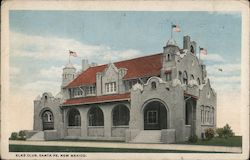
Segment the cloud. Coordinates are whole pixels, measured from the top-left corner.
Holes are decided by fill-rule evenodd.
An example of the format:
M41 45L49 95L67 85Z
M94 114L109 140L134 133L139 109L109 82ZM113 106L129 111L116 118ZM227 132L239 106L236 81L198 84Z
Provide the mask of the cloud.
M11 55L18 57L26 57L43 60L49 60L66 61L68 58L68 50L72 50L76 52L79 57L83 57L92 61L99 63L107 63L110 61L115 61L123 59L132 58L142 55L140 51L132 49L124 50L113 50L111 47L103 45L95 45L85 44L73 39L60 38L54 37L45 37L33 35L28 35L16 32L10 31L10 47Z
M22 85L23 86L13 84L11 85L11 89L13 89L18 93L23 93L21 94L25 95L25 93L32 93L33 95L33 97L30 97L31 102L36 96L45 92L50 92L54 95L58 93L60 90L60 85L62 84L55 81L49 80L39 80L31 83L29 83Z
M207 65L207 70L208 76L212 85L218 93L219 92L238 92L240 91L241 77L241 67L240 63L223 63L225 64L221 64ZM219 69L222 69L222 71L219 71Z
M65 66L56 67L58 66L51 66L50 68L46 69L41 69L39 72L39 76L43 78L44 79L61 79L63 68Z
M202 54L200 54L200 58L205 61L209 61L212 62L210 61L217 62L223 62L226 60L224 59L219 55L217 54L210 54L210 53L206 55Z

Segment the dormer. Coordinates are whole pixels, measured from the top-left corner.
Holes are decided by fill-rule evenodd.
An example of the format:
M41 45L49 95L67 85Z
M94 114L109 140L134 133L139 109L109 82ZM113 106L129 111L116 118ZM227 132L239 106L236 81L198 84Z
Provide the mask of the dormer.
M118 68L112 63L109 63L107 67L104 71L102 79L102 94L113 94L118 93L119 88L118 87L118 83L119 77L118 79L119 72Z

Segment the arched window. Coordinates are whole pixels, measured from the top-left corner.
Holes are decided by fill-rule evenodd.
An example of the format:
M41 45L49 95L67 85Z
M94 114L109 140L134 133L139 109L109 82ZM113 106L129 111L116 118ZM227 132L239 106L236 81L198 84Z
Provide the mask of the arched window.
M171 55L169 54L167 54L167 61L170 61L171 59Z
M156 82L152 82L151 84L151 88L154 89L156 89Z
M191 74L191 80L194 80L194 76L195 75Z
M178 77L182 84L182 80L183 76L182 78L182 73L183 72L179 71L179 76Z
M201 122L203 125L204 121L204 106L201 106Z
M81 117L79 111L76 109L72 109L69 111L68 118L68 126L81 126Z
M104 126L104 118L102 110L98 107L93 107L89 110L88 114L89 122L89 126Z
M126 125L129 125L130 113L129 109L125 106L123 105L119 105L115 107L114 108L112 112L113 121L113 125L115 126Z
M184 71L183 78L183 82L184 84L188 84L188 76L186 71Z
M190 48L191 53L195 54L194 53L194 48L192 44Z
M201 83L199 78L198 76L197 81L198 85L202 84Z

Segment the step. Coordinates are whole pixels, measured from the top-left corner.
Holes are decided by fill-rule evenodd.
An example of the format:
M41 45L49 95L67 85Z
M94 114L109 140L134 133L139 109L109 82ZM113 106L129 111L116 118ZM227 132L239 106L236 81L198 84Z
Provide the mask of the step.
M27 139L27 140L31 141L44 140L44 132L43 131L39 131L39 132L34 134L34 135Z
M162 143L161 140L161 131L159 130L144 130L140 132L131 142L132 143Z

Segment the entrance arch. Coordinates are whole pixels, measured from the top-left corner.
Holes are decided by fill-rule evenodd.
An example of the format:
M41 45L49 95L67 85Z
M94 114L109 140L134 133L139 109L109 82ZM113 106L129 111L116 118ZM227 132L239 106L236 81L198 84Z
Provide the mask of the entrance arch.
M167 129L167 110L165 106L162 102L155 100L146 104L146 105L143 110L144 118L144 130L156 130Z
M42 118L43 130L53 130L54 128L54 118L52 112L48 110L44 111L42 114Z

